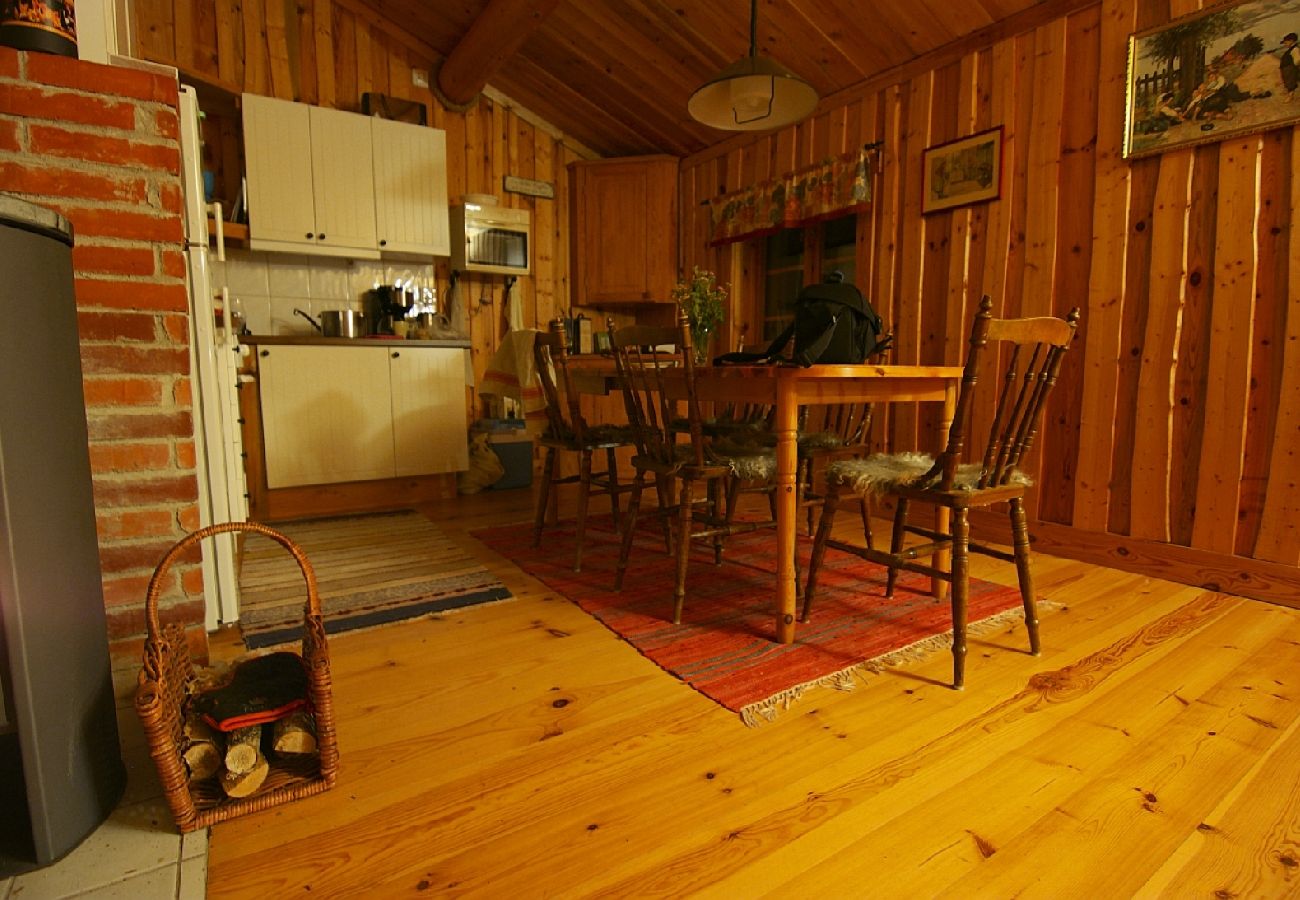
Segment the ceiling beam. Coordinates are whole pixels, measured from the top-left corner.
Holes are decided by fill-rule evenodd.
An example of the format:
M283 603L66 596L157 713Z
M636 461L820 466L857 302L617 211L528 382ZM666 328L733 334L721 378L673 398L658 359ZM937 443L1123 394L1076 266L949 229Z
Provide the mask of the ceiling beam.
M450 109L463 108L472 103L487 83L514 54L555 8L560 0L489 0L487 5L471 25L456 47L439 67L433 80L434 93Z

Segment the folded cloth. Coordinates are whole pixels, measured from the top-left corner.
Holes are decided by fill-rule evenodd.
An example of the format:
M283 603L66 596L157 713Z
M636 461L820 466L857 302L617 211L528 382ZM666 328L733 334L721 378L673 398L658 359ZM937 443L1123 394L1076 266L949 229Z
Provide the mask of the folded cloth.
M515 400L522 407L525 419L544 421L546 417L546 401L535 368L533 349L538 330L533 329L509 330L504 337L500 346L487 365L484 376L478 390L480 395L492 395Z

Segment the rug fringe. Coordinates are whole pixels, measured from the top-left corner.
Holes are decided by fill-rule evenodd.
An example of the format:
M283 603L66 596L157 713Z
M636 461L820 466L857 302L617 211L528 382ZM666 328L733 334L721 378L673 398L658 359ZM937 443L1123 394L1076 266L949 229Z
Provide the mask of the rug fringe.
M952 632L944 632L921 640L814 680L788 688L769 698L747 705L740 710L741 721L748 727L756 727L774 720L779 714L801 698L805 690L825 686L844 691L856 690L858 680L865 680L865 675L878 673L887 669L926 658L938 651L952 649ZM967 636L980 635L1000 630L1013 621L1024 622L1024 613L1022 608L1012 608L967 625ZM1060 609L1060 604L1039 599L1038 610Z

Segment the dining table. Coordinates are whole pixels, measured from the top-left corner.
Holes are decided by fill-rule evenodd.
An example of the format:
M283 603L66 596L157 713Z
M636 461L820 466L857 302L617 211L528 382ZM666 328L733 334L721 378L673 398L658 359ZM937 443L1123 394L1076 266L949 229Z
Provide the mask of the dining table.
M745 365L699 366L694 369L696 397L703 402L736 402L769 404L774 407L773 427L777 463L776 486L776 641L793 644L796 632L797 587L797 435L800 406L859 402L884 403L913 402L937 402L943 405L937 434L933 436L935 450L941 450L954 414L963 370L961 366L820 364L808 367L773 365ZM592 365L587 378L577 380L576 389L604 392L618 389L610 360L608 368ZM671 395L685 396L685 372L666 371L663 375L664 390ZM948 509L936 506L934 528L938 533L948 533ZM942 599L948 587L945 580L932 579L932 593ZM947 569L947 551L937 552L934 568Z

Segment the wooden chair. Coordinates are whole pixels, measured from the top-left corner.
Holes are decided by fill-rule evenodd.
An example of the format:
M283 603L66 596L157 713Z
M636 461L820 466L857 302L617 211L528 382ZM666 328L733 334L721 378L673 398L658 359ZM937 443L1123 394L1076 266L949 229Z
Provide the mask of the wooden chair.
M814 488L816 472L837 460L862 458L869 454L873 411L872 404L863 402L838 404L825 407L805 408L797 439L797 475L799 504L806 509L808 534L813 535L814 511L824 502L824 496ZM864 538L868 547L875 547L870 521L870 502L868 494L859 495Z
M616 526L620 519L620 494L631 491L631 485L619 482L616 449L634 445L634 436L627 426L588 426L581 411L578 392L573 389L569 367L569 350L563 320L551 322L549 333L537 333L534 343L535 369L545 397L548 428L539 441L546 450L534 524L533 547L539 546L552 493L556 485L579 484L574 572L581 572L589 498L594 495L609 495ZM578 473L560 477L558 469L562 452L577 454ZM605 471L593 472L592 456L597 451L604 451L606 463Z
M954 689L963 687L969 588L968 554L971 550L1016 564L1031 652L1036 656L1040 651L1036 603L1030 565L1028 529L1023 499L1031 480L1017 467L1033 445L1042 410L1079 320L1078 307L1065 318L993 319L990 299L985 296L973 324L960 392L946 447L937 459L918 453L883 455L834 463L827 469L827 490L810 563L801 619L808 621L819 570L827 545L889 567L885 596L892 597L899 568L930 575L950 582L953 625ZM837 503L845 493L893 495L897 504L889 553L860 547L830 538ZM1002 350L1007 369L980 461L961 463L966 437L966 418L972 407L981 357L992 343ZM970 542L968 510L1000 502L1009 503L1014 550L1012 554ZM907 512L913 500L951 509L950 535L907 524ZM947 572L915 561L920 558L951 546L951 566ZM904 533L920 534L931 542L903 548Z
M696 540L711 540L716 564L722 563L722 539L729 535L775 525L775 518L762 522L734 521L722 502L723 491L736 480L773 482L776 471L775 454L764 448L750 448L734 453L721 452L706 436L695 386L695 365L688 320L682 315L674 327L635 326L618 328L610 320L609 327L615 362L631 425L636 435L637 451L632 461L635 473L629 504L622 526L622 545L613 589L621 590L628 564L646 479L653 476L661 498L658 513L673 523L671 545L676 555L673 623L680 623L685 599L685 586L691 543ZM685 379L685 398L670 398L664 389L665 373Z

